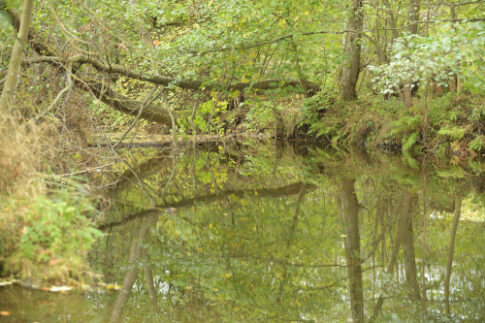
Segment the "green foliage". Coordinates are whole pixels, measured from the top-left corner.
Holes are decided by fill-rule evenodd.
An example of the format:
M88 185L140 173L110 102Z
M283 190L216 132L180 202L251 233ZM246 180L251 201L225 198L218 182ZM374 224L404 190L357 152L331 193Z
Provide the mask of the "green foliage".
M34 198L24 199L7 199L1 210L5 217L13 213L18 217L17 221L21 223L20 232L14 232L10 237L0 234L0 239L8 245L15 243L15 248L6 260L6 267L8 271L16 273L24 279L38 283L48 281L61 283L69 281L79 281L85 279L90 271L87 262L87 254L96 240L102 233L93 227L91 218L98 212L94 207L91 199L87 197L84 187L72 179L66 185L53 187L52 193L37 194Z
M417 132L413 132L406 140L402 145L402 152L405 159L408 163L413 169L418 169L418 164L416 160L412 157L411 150L413 147L417 147L416 144L418 143L419 137L419 133Z
M325 110L331 107L335 102L333 95L328 93L329 92L321 91L315 95L309 98L307 98L303 101L302 114L302 120L300 125L307 124L311 125L317 122L321 119L324 114Z
M459 140L463 138L468 131L468 129L456 126L454 127L448 128L444 127L438 130L437 134L451 139L452 140Z
M408 153L413 146L418 142L419 137L419 133L417 132L413 132L402 145L402 149L403 153Z
M405 115L396 120L391 123L392 130L391 131L391 135L406 135L410 133L414 133L417 129L418 131L422 125L423 119L422 115Z
M406 35L398 39L393 46L393 54L389 63L371 68L377 75L375 79L376 88L384 94L393 94L404 84L415 83L425 87L427 81L433 81L440 86L447 87L450 77L455 74L464 76L470 89L481 92L485 86L485 81L483 77L485 70L485 65L482 58L484 54L485 42L484 22L443 25L437 34L431 35L426 37L414 34Z
M469 149L472 151L478 152L479 153L485 151L485 136L481 135L477 135L470 143L469 145Z
M321 91L314 96L304 99L301 116L301 120L298 125L299 128L308 129L308 134L315 135L318 137L324 137L329 140L333 140L335 146L343 138L344 134L341 128L342 120L336 119L334 113L342 107L336 104L336 100L337 94L330 91Z
M250 100L245 104L249 106L249 110L246 116L246 120L245 125L247 130L265 130L270 129L274 126L275 122L275 108L271 102L266 102L258 100Z
M391 128L390 135L401 139L401 149L404 156L408 162L413 168L417 167L416 161L411 157L413 153L419 152L419 146L418 146L420 137L423 120L423 118L420 114L414 115L409 115L407 114L394 121L391 124Z

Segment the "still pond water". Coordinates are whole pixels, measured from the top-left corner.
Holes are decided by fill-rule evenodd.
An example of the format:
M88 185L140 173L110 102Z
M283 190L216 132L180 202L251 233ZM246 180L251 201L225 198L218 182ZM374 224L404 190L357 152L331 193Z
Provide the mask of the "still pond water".
M5 287L0 290L0 309L7 309L13 314L0 318L2 322L376 322L485 322L485 182L483 165L476 163L462 167L425 162L413 169L402 157L336 152L300 145L282 147L252 142L247 144L180 149L176 152L146 148L123 153L131 169L122 166L93 180L98 184L111 184L106 194L111 206L108 213L97 221L105 234L90 255L91 266L107 283L120 287L109 292L105 289L64 294L48 293L14 287Z

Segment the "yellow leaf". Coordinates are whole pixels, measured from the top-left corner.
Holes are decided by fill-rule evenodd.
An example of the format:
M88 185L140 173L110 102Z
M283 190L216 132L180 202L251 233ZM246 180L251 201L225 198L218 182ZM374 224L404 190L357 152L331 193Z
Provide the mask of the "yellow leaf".
M12 314L8 311L0 311L0 315L3 316L8 316Z
M104 287L108 290L116 290L120 289L120 286L115 284L109 284Z

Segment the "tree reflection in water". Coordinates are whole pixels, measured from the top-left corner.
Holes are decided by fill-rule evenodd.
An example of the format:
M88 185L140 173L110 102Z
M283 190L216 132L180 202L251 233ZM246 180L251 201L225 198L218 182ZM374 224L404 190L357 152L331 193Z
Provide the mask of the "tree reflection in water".
M484 320L485 272L483 261L485 253L483 175L465 168L424 164L417 172L395 157L378 156L372 158L302 147L273 150L266 146L251 145L245 148L209 149L172 154L168 152L144 151L129 160L139 160L138 165L132 165L109 191L114 206L99 225L107 234L92 253L93 265L109 283L119 283L123 287L117 292L99 294L89 292L80 312L116 322L167 321L249 322L258 321L322 322L345 321L357 322L398 320L407 321ZM0 294L0 304L11 304L19 292L12 291L8 300ZM104 182L113 182L113 178L103 178ZM74 296L63 298L68 303Z

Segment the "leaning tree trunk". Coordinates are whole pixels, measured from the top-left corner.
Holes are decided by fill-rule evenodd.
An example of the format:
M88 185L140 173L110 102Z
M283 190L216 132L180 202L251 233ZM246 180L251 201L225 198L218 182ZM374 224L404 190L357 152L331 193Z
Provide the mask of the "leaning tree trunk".
M345 41L345 50L348 60L343 69L341 91L342 98L346 100L352 100L356 98L356 86L361 68L360 65L362 29L363 27L364 14L363 9L363 0L352 0L347 28L348 30Z
M33 7L33 0L24 0L19 29L15 43L12 51L6 79L0 99L0 112L4 112L10 110L12 105L19 77L20 68L24 52L24 50L28 37L30 25L32 17Z
M445 311L449 318L451 318L450 303L449 301L450 297L450 284L452 268L453 263L453 259L455 244L455 240L460 218L461 214L462 200L460 199L455 200L454 215L453 223L451 231L448 251L447 264L445 278L444 282L445 302Z

